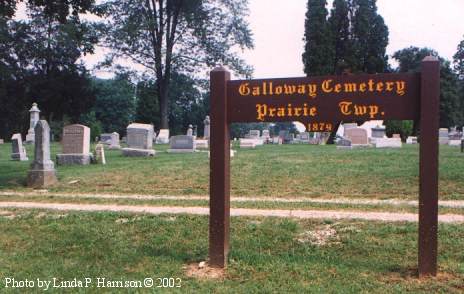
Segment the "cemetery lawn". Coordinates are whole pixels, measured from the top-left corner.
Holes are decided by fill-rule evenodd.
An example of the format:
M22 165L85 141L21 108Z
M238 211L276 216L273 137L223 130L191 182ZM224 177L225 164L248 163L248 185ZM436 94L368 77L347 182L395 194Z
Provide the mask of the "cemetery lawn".
M328 198L345 197L349 198L398 199L416 200L418 196L418 145L405 145L400 149L380 149L336 150L335 146L289 145L271 145L261 146L254 150L244 150L234 146L238 152L231 162L231 196L268 197L293 197ZM207 152L199 152L192 154L169 154L165 152L167 145L155 145L158 154L153 158L124 158L119 150L106 150L107 165L71 166L57 166L59 184L48 191L54 192L171 195L208 195L209 179L209 161ZM464 154L456 147L440 146L440 172L439 191L441 200L464 200ZM11 144L0 145L0 190L31 191L25 187L28 168L33 159L33 147L27 146L29 162L15 162L10 160ZM61 148L55 142L52 146L52 160Z
M417 223L387 223L352 221L326 221L267 218L233 217L231 221L231 246L229 266L224 279L200 279L188 276L186 266L206 260L208 249L208 218L203 216L171 215L166 214L157 216L113 213L56 212L35 210L1 210L0 229L2 236L0 240L0 288L4 288L4 277L13 277L18 280L35 279L82 280L87 277L93 280L93 288L85 289L85 293L115 292L115 289L96 288L96 279L100 277L112 280L140 280L150 278L180 278L181 288L163 289L168 292L199 293L358 293L420 292L425 293L458 293L464 291L464 229L463 225L439 225L439 276L431 279L420 279L416 278L417 248ZM51 293L62 293L59 287Z

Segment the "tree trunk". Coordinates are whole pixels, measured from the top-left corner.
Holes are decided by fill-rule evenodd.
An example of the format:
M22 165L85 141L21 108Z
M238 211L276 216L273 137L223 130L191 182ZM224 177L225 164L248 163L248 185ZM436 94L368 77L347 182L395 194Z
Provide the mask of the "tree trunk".
M169 105L168 96L168 83L164 78L164 80L160 82L159 93L160 116L160 128L163 129L169 129L169 112L168 103Z

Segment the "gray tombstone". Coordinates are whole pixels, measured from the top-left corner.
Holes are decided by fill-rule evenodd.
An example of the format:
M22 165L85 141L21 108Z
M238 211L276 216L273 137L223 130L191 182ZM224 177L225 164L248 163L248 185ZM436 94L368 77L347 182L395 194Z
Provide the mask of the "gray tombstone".
M168 144L169 142L169 129L160 129L158 136L156 138L155 143L158 144Z
M137 157L154 156L156 151L152 149L153 142L154 130L153 125L146 124L132 123L127 128L127 142L128 148L123 148L122 152L124 156L135 156Z
M439 131L439 144L446 145L449 143L449 132L447 128L440 128Z
M300 141L303 143L309 143L310 141L310 133L308 132L304 132L300 133Z
M35 137L34 132L35 126L39 120L39 115L40 111L38 108L38 107L37 103L33 103L31 109L29 110L30 114L30 127L26 136L26 138L25 142L28 143L34 143Z
M193 126L190 124L188 127L187 134L185 135L189 136L193 136Z
M95 146L95 161L96 163L105 165L106 163L105 153L104 149L104 145L101 143L100 143Z
M349 139L345 138L341 137L343 138L338 138L338 140L336 142L336 148L339 149L351 149L352 147L352 143Z
M110 143L108 148L111 149L119 149L121 148L120 143L120 137L118 133L116 132L112 132L111 135Z
M260 135L260 131L258 130L250 130L249 133L249 138L253 139L257 139L261 137Z
M56 155L57 165L71 165L75 164L80 165L86 165L90 164L92 157L90 150L90 129L86 126L78 124L68 125L63 128L62 145L62 153Z
M195 140L193 136L184 135L181 135L177 136L172 136L170 139L170 149L167 150L167 152L172 153L190 153L195 151L196 149L196 144Z
M28 161L28 158L26 154L26 150L23 145L22 140L21 134L18 133L13 135L11 139L12 143L12 150L11 159L17 161Z
M386 135L386 129L387 128L378 126L374 128L371 128L372 132L372 138L384 138Z
M347 130L345 130L345 135L344 137L350 140L353 147L358 146L369 146L367 132L368 131L362 128L351 128Z
M45 188L57 183L57 179L53 161L51 161L50 152L50 128L46 120L41 120L36 123L34 133L35 131L35 145L34 160L32 164L28 176L27 183L28 187L37 188Z
M100 140L99 140L102 144L109 145L111 144L112 136L112 134L108 133L102 133L100 136Z
M0 145L4 144L4 139L0 139Z
M203 136L205 139L209 139L210 135L210 118L208 115L205 117L204 124L204 131Z

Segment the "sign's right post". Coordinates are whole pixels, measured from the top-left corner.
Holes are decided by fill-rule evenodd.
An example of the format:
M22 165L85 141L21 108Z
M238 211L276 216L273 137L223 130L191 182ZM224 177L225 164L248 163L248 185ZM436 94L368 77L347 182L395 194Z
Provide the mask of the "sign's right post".
M428 56L422 60L421 68L420 129L420 164L419 177L420 181L419 194L419 236L418 247L419 251L418 260L418 269L419 277L437 274L437 238L438 216L438 156L439 150L438 139L439 117L440 74L440 66L439 61L436 57Z

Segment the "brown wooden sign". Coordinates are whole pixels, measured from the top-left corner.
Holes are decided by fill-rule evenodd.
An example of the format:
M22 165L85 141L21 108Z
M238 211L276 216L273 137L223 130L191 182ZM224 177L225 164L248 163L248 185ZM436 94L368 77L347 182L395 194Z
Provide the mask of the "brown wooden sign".
M211 265L222 267L226 265L229 248L230 188L230 149L229 124L236 122L265 122L298 121L304 124L309 131L323 132L330 131L341 121L357 121L393 119L400 120L420 120L420 184L419 207L419 275L436 275L437 263L438 186L438 144L439 100L439 61L433 57L426 57L422 63L421 73L328 76L293 78L249 80L230 80L230 73L223 68L218 68L212 71L210 76L211 98L211 139L210 182L210 243L209 256Z

